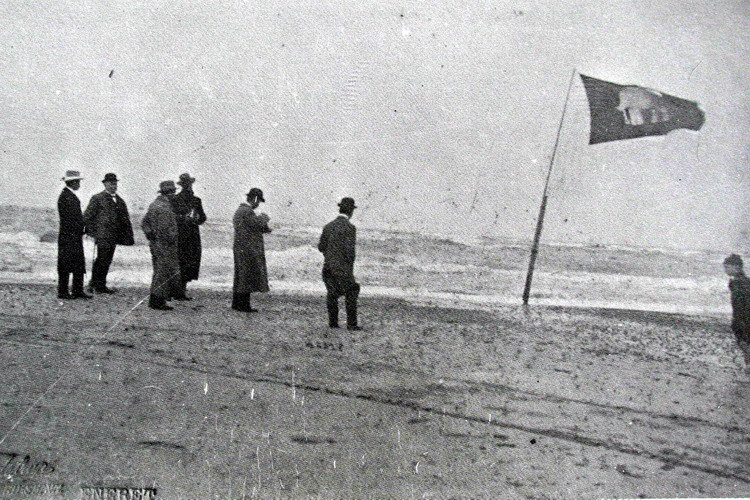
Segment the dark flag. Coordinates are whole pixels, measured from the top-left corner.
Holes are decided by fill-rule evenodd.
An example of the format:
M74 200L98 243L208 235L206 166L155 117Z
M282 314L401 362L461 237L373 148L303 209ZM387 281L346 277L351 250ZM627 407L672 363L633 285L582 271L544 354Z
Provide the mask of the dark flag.
M696 102L682 99L647 88L631 85L621 85L581 75L590 106L591 126L589 144L658 135L664 135L675 129L682 128L697 131L702 127L705 117Z

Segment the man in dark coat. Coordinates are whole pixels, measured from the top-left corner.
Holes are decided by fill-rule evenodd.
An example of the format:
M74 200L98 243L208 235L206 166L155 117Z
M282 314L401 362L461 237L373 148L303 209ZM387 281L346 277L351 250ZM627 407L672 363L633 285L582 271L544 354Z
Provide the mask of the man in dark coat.
M244 312L258 312L250 304L250 293L255 292L265 292L269 291L263 235L271 232L268 223L270 219L265 213L256 215L254 211L261 202L265 202L262 190L253 187L247 194L247 203L243 202L236 211L233 218L234 232L233 250L235 267L234 272L232 309Z
M178 232L177 221L172 208L171 198L175 196L176 188L174 181L162 181L158 190L160 194L150 206L142 221L141 227L149 242L152 257L153 271L149 302L149 308L160 310L171 310L174 309L165 303L170 297L176 295L176 290L179 286L180 274L178 251Z
M744 274L742 258L736 254L732 254L724 260L724 267L726 274L730 276L730 280L729 285L733 315L731 327L736 338L738 344L743 354L747 372L750 373L750 279Z
M82 238L84 234L85 226L80 201L76 192L80 188L81 176L79 171L68 170L62 179L66 185L58 199L58 210L60 221L58 237L58 259L57 263L58 277L58 299L89 299L92 297L84 292L83 283L85 271L85 258ZM72 288L72 294L69 293L69 283L71 273L73 277Z
M207 219L203 209L201 199L194 195L192 188L195 178L191 177L188 173L180 174L178 184L182 187L181 191L171 199L173 209L176 216L178 227L178 250L181 278L180 285L177 291L176 300L192 300L186 294L187 282L198 279L201 259L201 246L200 227Z
M101 293L114 293L115 290L108 288L106 284L107 276L115 251L116 245L134 245L134 240L132 227L127 207L123 199L116 194L118 183L118 179L114 173L107 173L102 181L106 189L92 197L84 214L87 234L95 238L96 251L97 255L92 267L92 274L90 286L94 291Z
M343 295L345 299L347 318L347 329L352 330L362 330L358 325L357 314L357 301L361 286L356 282L353 272L355 258L356 228L350 221L356 207L353 198L344 197L339 204L339 216L324 227L320 239L318 248L324 255L324 262L322 274L327 291L327 307L330 328L338 328L338 317L339 313L338 298Z

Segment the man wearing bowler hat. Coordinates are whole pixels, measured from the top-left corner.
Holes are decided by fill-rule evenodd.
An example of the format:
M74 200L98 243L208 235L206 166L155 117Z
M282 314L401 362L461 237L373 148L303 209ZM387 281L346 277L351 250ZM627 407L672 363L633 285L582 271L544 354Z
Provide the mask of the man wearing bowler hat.
M177 221L172 206L171 200L175 195L176 189L174 181L161 181L159 188L159 196L150 205L147 212L142 221L141 227L148 240L152 256L153 274L150 292L149 307L159 310L173 310L165 303L169 298L176 295L176 291L179 286L180 272L178 253L178 232Z
M105 187L104 191L93 195L84 214L86 233L95 239L96 257L93 264L90 286L93 290L99 293L114 293L115 290L108 288L106 282L108 273L114 254L117 245L134 245L132 226L127 207L124 201L117 193L118 179L114 173L107 173L102 181Z
M257 214L255 212L261 202L265 202L262 190L258 188L252 188L247 195L247 201L240 204L233 217L234 235L233 249L234 259L234 273L232 309L243 312L258 312L250 305L250 293L255 292L268 292L269 288L263 235L271 232L268 223L270 219L265 213Z
M353 272L355 258L356 228L350 221L356 206L354 200L349 197L344 197L339 204L339 216L324 227L319 242L318 248L324 255L324 262L322 275L327 291L327 304L329 327L338 328L339 307L338 302L339 297L343 295L345 300L347 319L347 329L352 330L362 330L358 325L357 314L357 304L360 286L356 281Z
M178 250L181 278L175 299L180 300L192 300L186 294L186 288L187 282L198 279L201 259L201 239L199 226L204 223L207 219L203 209L201 199L194 195L192 186L196 179L187 173L182 173L177 184L181 186L181 191L171 199L173 210L176 216L178 228Z
M92 297L84 292L83 283L85 271L85 258L83 244L83 238L85 227L80 200L76 192L80 187L82 177L79 171L68 170L62 179L66 185L58 199L58 210L60 221L58 239L58 259L57 263L58 277L58 299L89 299ZM71 273L73 277L72 284L72 294L68 292Z

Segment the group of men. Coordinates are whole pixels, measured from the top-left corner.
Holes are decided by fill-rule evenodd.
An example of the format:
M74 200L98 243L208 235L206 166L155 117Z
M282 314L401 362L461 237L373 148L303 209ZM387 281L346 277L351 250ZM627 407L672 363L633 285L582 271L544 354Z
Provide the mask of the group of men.
M91 295L84 290L85 258L83 247L83 236L88 235L94 239L95 256L88 288L89 293L111 294L117 291L107 286L107 278L117 245L134 245L134 237L129 212L125 201L117 194L118 180L114 173L107 173L102 181L104 190L92 196L86 209L82 212L78 192L83 178L79 171L69 170L62 179L66 185L58 199L58 210L60 217L60 228L58 238L58 299L90 299ZM201 200L193 195L192 184L196 181L188 174L182 174L178 183L182 186L182 191L169 202L178 225L179 245L175 236L175 247L180 249L178 254L180 274L175 282L170 281L172 297L181 300L191 300L185 294L186 283L197 278L201 253L200 236L198 226L206 221ZM72 274L72 291L69 287Z
M111 294L117 291L107 286L107 276L117 245L134 245L134 237L127 206L117 192L118 179L114 173L107 173L103 179L104 191L93 195L86 210L82 212L78 192L83 178L79 171L68 170L62 180L67 184L58 198L60 225L58 241L58 297L62 299L88 299L92 297L84 291L85 260L82 237L87 234L95 239L95 255L88 292ZM167 303L171 299L187 301L192 299L186 295L187 283L198 278L201 258L200 226L207 220L200 197L195 196L192 187L196 179L185 173L180 176L177 183L171 180L161 181L157 197L150 205L141 223L141 227L148 241L152 257L153 274L149 297L149 307L158 310L173 310ZM339 216L324 227L318 246L324 257L323 278L327 291L328 324L332 328L339 328L339 297L345 297L348 330L360 330L357 318L357 304L360 288L353 275L357 229L350 221L356 206L353 198L345 197L339 202ZM254 212L265 201L262 189L252 188L234 214L234 271L232 309L243 312L258 312L251 306L250 295L254 292L267 292L269 288L263 234L271 233L269 215ZM72 293L69 288L71 274L72 278ZM182 187L177 194L177 185Z

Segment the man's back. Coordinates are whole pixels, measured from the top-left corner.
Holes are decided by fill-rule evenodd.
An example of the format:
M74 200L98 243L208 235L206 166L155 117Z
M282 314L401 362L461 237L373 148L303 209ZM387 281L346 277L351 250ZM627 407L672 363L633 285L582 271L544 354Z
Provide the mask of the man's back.
M145 216L142 222L142 228L150 242L157 242L169 245L175 245L177 242L177 222L170 203L164 196L159 196L155 201L151 203Z
M349 220L346 216L339 216L324 227L319 243L318 248L324 255L324 268L328 269L335 274L352 275L355 258L356 254L355 250L356 242L356 228Z

